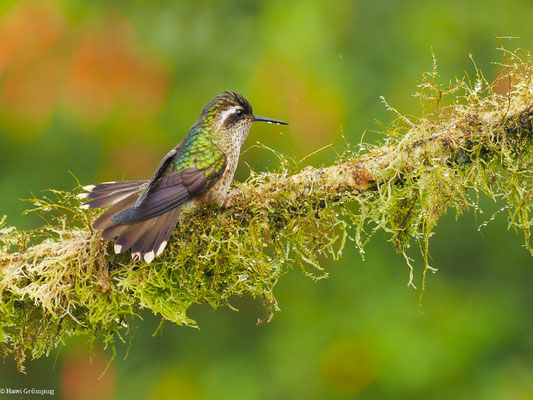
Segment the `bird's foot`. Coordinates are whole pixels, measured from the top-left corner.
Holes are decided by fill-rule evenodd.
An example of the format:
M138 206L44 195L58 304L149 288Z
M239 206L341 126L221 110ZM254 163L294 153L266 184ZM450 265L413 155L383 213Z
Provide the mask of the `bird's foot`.
M224 208L228 208L231 206L231 202L232 198L241 194L242 194L242 191L239 189L234 189L228 194L224 201L223 206Z

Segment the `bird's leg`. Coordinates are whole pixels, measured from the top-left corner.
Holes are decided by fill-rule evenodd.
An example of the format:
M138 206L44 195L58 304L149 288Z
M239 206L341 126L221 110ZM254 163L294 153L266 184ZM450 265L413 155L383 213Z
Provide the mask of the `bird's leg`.
M242 194L241 190L237 188L235 189L233 189L226 197L224 201L223 206L224 208L228 208L230 207L232 198L235 196Z

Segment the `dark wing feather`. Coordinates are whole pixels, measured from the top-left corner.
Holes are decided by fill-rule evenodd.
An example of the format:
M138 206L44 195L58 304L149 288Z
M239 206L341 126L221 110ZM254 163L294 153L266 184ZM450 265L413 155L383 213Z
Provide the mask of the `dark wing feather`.
M158 184L153 187L140 204L132 208L126 210L113 217L113 222L120 224L129 224L149 219L162 214L182 204L196 195L201 193L210 188L215 184L222 175L226 166L226 158L224 154L220 153L219 160L210 167L203 169L198 169L195 167L191 167L172 173L161 178Z
M158 182L169 165L172 161L174 157L179 151L183 145L183 141L173 149L167 153L158 166L152 177L148 183L146 188L141 194L136 201L135 207L139 207L145 199L154 189L157 185Z

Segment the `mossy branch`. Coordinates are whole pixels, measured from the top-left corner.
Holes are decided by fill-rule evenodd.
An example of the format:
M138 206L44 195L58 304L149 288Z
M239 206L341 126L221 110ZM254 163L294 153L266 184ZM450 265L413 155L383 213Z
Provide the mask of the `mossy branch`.
M411 269L409 283L414 286L413 267L406 250L414 242L420 243L425 264L422 286L428 269L428 242L438 220L450 207L459 212L477 206L480 193L503 201L509 216L509 226L521 230L530 251L531 210L533 203L532 143L533 65L529 56L507 53L501 78L490 85L479 74L473 84L464 79L446 87L438 81L436 70L425 75L418 94L423 108L423 117L417 118L400 115L384 134L383 144L361 146L358 151L347 150L332 167L320 168L307 167L296 173L297 165L291 166L282 156L279 172L254 174L244 183L236 185L240 191L227 209L201 208L184 215L167 250L150 265L131 260L130 255L118 255L89 227L97 212L80 210L78 201L73 194L55 191L41 199L34 199L35 210L47 221L45 227L26 233L5 225L5 217L0 224L0 347L5 355L15 356L21 371L26 357L36 358L48 353L71 336L86 334L90 340L101 339L106 345L118 338L123 341L140 309L145 308L175 323L196 326L185 312L194 303L207 303L214 307L229 305L229 297L247 295L263 298L270 318L278 306L272 292L279 278L292 266L298 266L308 275L318 279L326 276L318 260L324 257L338 259L348 239L363 252L364 244L378 230L385 230ZM507 82L508 90L503 95L494 89Z

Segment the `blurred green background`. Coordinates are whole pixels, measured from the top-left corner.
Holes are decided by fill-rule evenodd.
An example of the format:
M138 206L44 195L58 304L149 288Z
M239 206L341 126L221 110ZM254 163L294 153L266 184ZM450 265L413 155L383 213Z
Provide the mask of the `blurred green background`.
M366 129L365 141L378 140L376 119L387 124L394 118L379 101L381 95L402 112L416 114L420 109L413 95L422 72L432 69L431 49L437 54L440 76L446 82L464 74L475 75L470 52L489 80L498 75L499 44L494 35L516 36L520 38L503 42L510 48L533 49L533 1L360 1L280 0L258 1L112 1L106 0L0 1L0 214L8 214L8 223L27 229L39 225L38 217L20 215L29 205L21 200L48 188L71 190L76 184L69 170L85 185L104 180L148 178L164 153L179 142L198 115L202 105L221 90L232 89L247 96L258 114L291 121L288 129L259 124L252 128L236 178L244 181L251 167L258 172L278 166L271 152L252 146L258 141L297 159L327 144L335 145L305 161L313 165L330 164L344 147L342 136L356 144ZM432 241L432 265L440 270L430 277L420 308L418 304L419 291L407 286L409 268L380 233L369 244L364 263L352 244L348 244L341 262L324 262L331 278L314 283L295 269L282 279L275 293L282 309L270 324L255 325L265 312L259 299L233 299L239 312L199 305L190 310L201 330L165 325L162 334L152 337L160 319L144 312L131 347L119 343L117 356L102 379L98 379L112 353L97 347L91 364L85 338L74 339L49 357L27 363L27 375L18 374L12 359L0 365L0 387L55 389L57 399L533 399L533 291L533 264L518 235L508 231L504 214L478 233L478 226L501 206L484 200L485 214L468 213L457 222L451 213L443 218ZM416 285L420 286L421 261L417 259Z

